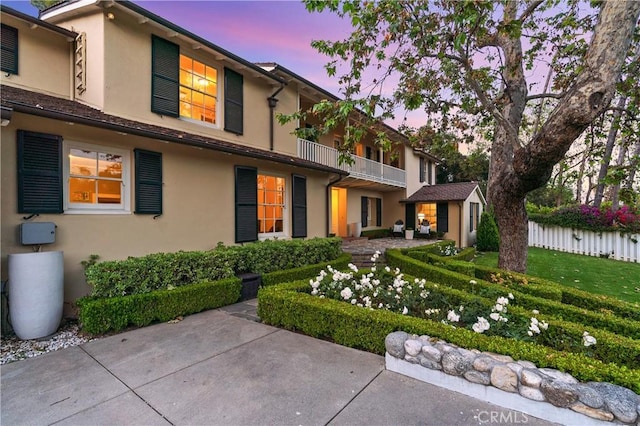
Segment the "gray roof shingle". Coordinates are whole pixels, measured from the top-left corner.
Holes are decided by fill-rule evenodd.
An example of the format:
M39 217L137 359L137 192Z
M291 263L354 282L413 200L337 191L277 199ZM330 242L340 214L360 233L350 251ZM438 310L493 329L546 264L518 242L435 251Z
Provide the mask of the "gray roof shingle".
M406 203L427 202L450 201L462 201L468 198L478 186L478 182L462 182L458 183L438 184L430 186L424 186L407 198L400 201Z

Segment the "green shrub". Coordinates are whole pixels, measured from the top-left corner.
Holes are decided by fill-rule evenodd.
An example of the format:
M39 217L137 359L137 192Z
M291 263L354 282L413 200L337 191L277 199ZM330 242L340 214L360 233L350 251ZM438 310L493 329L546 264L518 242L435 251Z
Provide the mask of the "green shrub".
M540 367L554 368L568 372L583 381L605 381L629 388L636 392L640 392L640 370L603 362L583 355L559 351L530 342L516 341L495 336L489 336L462 329L455 329L442 323L398 314L382 310L368 310L342 302L314 297L305 293L310 291L310 287L306 280L264 288L259 291L258 314L265 323L304 333L314 337L326 338L343 345L383 355L385 351L384 340L389 333L400 330L415 334L439 338L462 347L510 355L517 360L528 360Z
M570 321L582 323L633 338L640 339L640 322L624 317L615 316L611 311L595 311L564 303L563 298L563 290L557 285L548 285L548 283L538 283L531 276L532 281L518 281L501 279L503 275L497 275L498 281L489 282L481 279L471 280L469 276L446 270L433 265L426 264L410 257L403 255L397 250L387 250L386 255L387 263L392 267L396 267L408 274L473 294L482 293L485 297L494 298L504 296L505 292L512 292L516 299L517 306L530 310L537 310ZM504 275L506 271L497 270ZM415 251L411 254L417 255ZM506 276L513 274L509 272Z
M262 276L262 286L269 286L286 282L312 278L318 275L320 271L330 265L334 268L340 270L346 269L348 264L351 262L351 254L347 253L344 253L333 261L320 263L282 271L271 272Z
M337 258L341 253L341 240L337 238L317 238L308 240L282 240L258 242L239 246L224 247L220 246L214 250L170 253L158 253L140 257L131 257L125 260L104 262L88 265L85 271L86 280L93 288L92 295L98 297L112 297L145 293L162 289L169 289L199 282L212 281L233 277L238 274L249 272L260 274L290 269L331 260Z
M382 229L364 230L361 232L361 237L365 237L371 239L375 239L392 237L392 230L388 228L387 228Z
M438 256L429 252L412 250L408 250L406 255L412 258L432 265L437 266L453 271L469 276L474 276L475 272L475 265L472 263L464 261L448 260L454 256L448 257Z
M156 321L167 321L182 315L186 315L235 303L239 300L241 292L241 280L235 277L214 282L205 282L177 288L170 290L159 290L148 293L108 298L84 297L76 301L79 311L79 317L83 331L93 334L98 334L110 331L118 331L132 325L139 326L144 326Z
M484 211L481 216L481 219L477 231L477 247L479 251L487 251L492 252L499 251L500 240L498 228L492 213L488 211Z
M561 285L557 283L540 278L518 273L480 265L475 265L475 276L478 278L511 286L515 284L522 286L522 291L525 291L532 286L540 286L557 291L560 295L558 300L565 304L575 306L579 308L608 315L614 315L624 319L632 320L637 322L640 321L640 310L634 305L627 302L602 295L593 294L582 290Z

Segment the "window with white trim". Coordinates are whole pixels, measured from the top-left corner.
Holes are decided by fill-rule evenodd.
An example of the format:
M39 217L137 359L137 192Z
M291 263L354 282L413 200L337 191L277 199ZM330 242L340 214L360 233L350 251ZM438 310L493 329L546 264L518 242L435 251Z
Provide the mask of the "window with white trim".
M286 208L286 181L284 177L262 174L258 174L257 180L258 196L257 200L258 218L258 232L261 237L279 236L284 235L285 224L284 224Z
M180 54L180 116L217 125L218 72L216 68L207 65L182 54Z
M130 155L129 151L93 145L65 141L64 171L65 175L64 198L65 212L103 213L108 212L130 212L130 176L129 172L130 164Z

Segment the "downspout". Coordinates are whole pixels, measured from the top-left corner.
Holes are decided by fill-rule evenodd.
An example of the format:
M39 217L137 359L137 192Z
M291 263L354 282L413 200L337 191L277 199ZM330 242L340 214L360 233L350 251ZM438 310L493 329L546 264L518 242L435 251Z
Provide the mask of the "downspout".
M277 105L278 99L275 97L285 88L285 83L281 82L281 86L269 97L267 99L269 107L270 117L269 123L270 123L269 143L270 151L274 151L274 111Z
M463 210L464 202L458 202L459 210L459 243L458 247L462 249L462 244L463 236L462 231L463 233L463 223L465 215Z
M339 182L344 179L345 176L339 175L337 179L331 181L327 184L326 197L326 207L327 211L326 218L326 236L328 237L330 233L330 224L331 210L330 206L331 194L331 187Z

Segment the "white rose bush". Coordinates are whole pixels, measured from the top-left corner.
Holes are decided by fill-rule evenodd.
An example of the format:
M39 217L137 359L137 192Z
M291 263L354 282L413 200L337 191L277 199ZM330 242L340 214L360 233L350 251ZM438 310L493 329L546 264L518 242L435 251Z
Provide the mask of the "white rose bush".
M455 328L465 328L479 333L529 341L535 341L540 334L546 331L549 324L534 317L529 320L509 315L509 304L515 299L511 292L497 298L491 307L486 306L479 297L465 304L461 304L437 284L429 283L423 278L408 279L398 268L379 267L375 264L381 252L376 252L371 259L375 265L369 270L359 271L355 265L349 263L347 272L338 271L329 266L309 282L313 296L338 300L366 309L384 309L404 315L409 315L441 322Z

